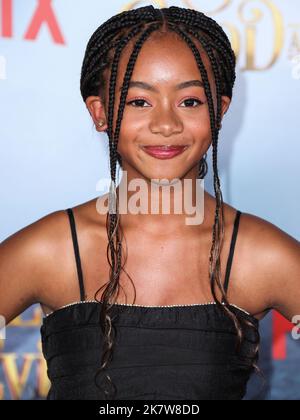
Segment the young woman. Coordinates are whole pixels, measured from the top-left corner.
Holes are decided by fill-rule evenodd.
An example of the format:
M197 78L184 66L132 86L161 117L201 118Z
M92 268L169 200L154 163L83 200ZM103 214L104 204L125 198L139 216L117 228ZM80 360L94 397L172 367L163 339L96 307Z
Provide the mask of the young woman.
M88 42L81 73L81 94L98 132L106 131L108 135L111 178L110 193L72 208L51 213L9 237L1 244L0 263L0 312L9 322L32 304L40 302L45 315L41 329L43 350L51 383L48 399L153 399L238 400L244 397L248 380L257 365L259 339L258 324L270 309L275 309L290 321L300 311L300 251L299 242L269 222L248 213L244 213L223 202L217 166L218 138L222 119L230 105L235 78L235 56L225 32L215 21L198 11L176 7L158 9L148 6L118 14L99 27ZM204 191L202 223L187 225L187 211L164 214L161 208L162 192L158 197L159 212L152 214L149 203L146 212L120 212L120 185L127 190L127 205L133 197L129 182L142 179L148 188L154 180L191 180L190 193L194 204L197 196L197 182L205 177L207 170L205 158L210 145L212 149L215 197ZM117 187L117 162L126 175ZM143 194L150 202L154 196L149 187ZM112 205L105 215L99 208L105 203Z

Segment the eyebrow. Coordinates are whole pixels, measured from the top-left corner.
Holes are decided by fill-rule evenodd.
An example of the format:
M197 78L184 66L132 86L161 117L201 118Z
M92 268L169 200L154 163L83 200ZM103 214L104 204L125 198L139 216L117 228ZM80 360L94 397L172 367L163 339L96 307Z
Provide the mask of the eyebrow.
M129 88L136 87L138 87L142 89L154 92L158 92L158 90L153 86L145 82L139 81L132 81L132 79L129 83ZM191 80L189 81L181 82L175 86L175 90L179 90L192 86L198 86L203 88L204 86L203 82L199 80ZM119 90L120 92L122 89L122 85Z

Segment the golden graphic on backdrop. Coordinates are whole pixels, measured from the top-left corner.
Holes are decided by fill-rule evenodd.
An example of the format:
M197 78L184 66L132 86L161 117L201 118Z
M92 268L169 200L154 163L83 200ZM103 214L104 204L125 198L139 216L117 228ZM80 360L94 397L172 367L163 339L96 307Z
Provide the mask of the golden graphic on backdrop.
M225 0L221 1L217 1L218 6L212 10L201 9L206 15L212 16L218 13L223 10L229 6L233 3L233 0ZM121 10L122 11L129 10L133 8L140 7L143 2L140 0L134 0L136 1L131 1L124 6ZM161 8L169 7L171 4L169 5L167 1L163 0L158 0L156 1L152 1L153 6ZM197 8L191 0L182 0L182 7L191 8L189 9L201 10Z
M231 40L232 46L238 60L243 53L242 59L244 63L240 68L241 71L264 71L270 69L277 61L284 48L285 36L285 24L282 12L273 0L245 0L238 2L234 2L231 0L216 1L212 2L203 1L182 0L182 7L188 8L201 11L209 16L213 16L224 29ZM262 41L258 34L260 28L264 28L264 24L267 18L271 19L272 24L270 38L271 39L269 52L264 63L258 63L257 54L259 42L265 42L265 33ZM300 53L299 25L286 25L291 28L294 27L294 31L291 35L291 41L293 45L297 44L298 49L289 59ZM236 8L237 16L237 23L232 23L222 19L221 13L233 7ZM143 1L139 0L134 0L125 4L120 11L129 10L143 5ZM165 0L155 0L151 2L153 6L161 8L171 6L172 3ZM214 9L209 9L210 3L214 3Z
M17 353L0 353L0 361L3 371L6 384L10 392L10 396L12 400L21 400L25 387L28 386L30 373L35 372L35 379L34 383L35 387L32 391L32 398L46 398L50 385L47 375L47 366L41 350L41 343L39 339L37 346L37 352L31 353L23 353L21 356ZM0 400L4 400L4 385L0 383Z

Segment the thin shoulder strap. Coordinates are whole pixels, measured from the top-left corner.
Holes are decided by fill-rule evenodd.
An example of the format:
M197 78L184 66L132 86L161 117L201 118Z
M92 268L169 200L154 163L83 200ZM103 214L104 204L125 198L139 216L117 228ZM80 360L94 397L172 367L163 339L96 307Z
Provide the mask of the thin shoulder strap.
M224 287L224 288L227 293L229 282L230 274L232 263L234 252L237 235L239 226L239 222L241 213L239 210L237 210L235 219L231 241L229 254L227 262L225 278Z
M68 208L67 211L69 218L72 236L74 251L76 262L80 292L80 297L81 301L85 301L85 293L83 277L81 263L79 250L75 221L73 211L71 208Z

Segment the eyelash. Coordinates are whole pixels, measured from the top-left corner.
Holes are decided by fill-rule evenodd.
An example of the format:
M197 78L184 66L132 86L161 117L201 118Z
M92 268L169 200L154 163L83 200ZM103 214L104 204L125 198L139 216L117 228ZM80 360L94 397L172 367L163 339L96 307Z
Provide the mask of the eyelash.
M203 104L203 102L196 98L190 97L182 101L185 102L189 100L192 100L198 102L198 105L195 107L192 106L191 108L195 108ZM127 105L131 105L132 103L140 101L147 102L144 98L136 98L132 100L128 102L127 101ZM146 107L140 106L135 106L133 107L140 108L144 108ZM188 108L190 107L185 107Z

